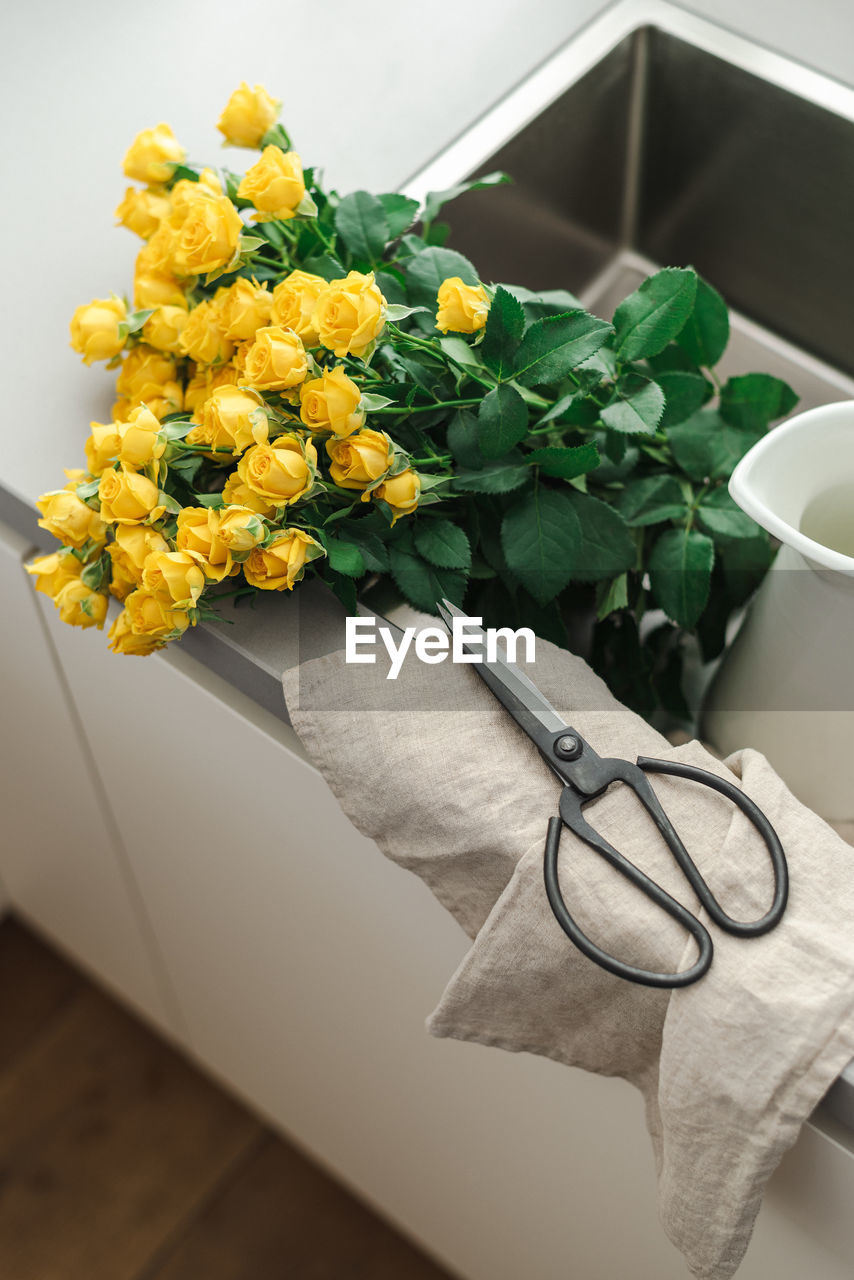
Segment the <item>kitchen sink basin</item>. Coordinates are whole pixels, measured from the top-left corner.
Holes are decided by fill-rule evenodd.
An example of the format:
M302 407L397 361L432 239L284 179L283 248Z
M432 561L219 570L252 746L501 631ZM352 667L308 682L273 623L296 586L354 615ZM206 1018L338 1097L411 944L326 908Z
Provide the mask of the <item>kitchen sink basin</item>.
M609 318L616 303L658 265L692 265L717 287L737 314L723 373L762 369L786 378L801 395L800 409L854 395L854 255L849 247L854 221L854 92L668 5L627 4L611 11L531 76L405 185L414 194L448 187L461 179L501 169L512 175L513 185L467 193L447 209L453 232L448 244L472 259L484 280L513 282L534 289L568 287L597 313Z

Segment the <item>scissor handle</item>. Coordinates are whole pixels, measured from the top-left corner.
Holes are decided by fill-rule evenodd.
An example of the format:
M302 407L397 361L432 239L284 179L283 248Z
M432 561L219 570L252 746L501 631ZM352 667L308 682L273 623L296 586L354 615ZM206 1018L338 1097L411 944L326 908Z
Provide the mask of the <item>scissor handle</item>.
M647 757L637 757L637 766L646 773L669 774L687 779L709 787L733 802L748 818L761 836L767 847L773 869L775 885L772 904L767 913L755 921L739 921L728 915L720 905L694 863L651 786L637 787L636 780L630 782L657 826L710 918L724 931L743 937L759 936L773 929L779 922L787 905L789 884L787 863L781 843L769 819L748 795L729 781L709 771L690 764Z
M573 943L590 959L603 968L620 977L637 984L662 988L675 988L688 986L702 978L712 964L713 948L711 937L704 926L696 917L614 848L582 818L579 805L571 829L601 854L648 897L688 930L698 944L699 952L697 959L688 969L675 973L647 970L617 959L603 950L586 935L569 912L560 888L558 874L558 858L562 829L565 824L563 795L577 802L578 798L567 786L562 794L561 815L550 819L546 839L544 861L545 887L549 903L558 923Z

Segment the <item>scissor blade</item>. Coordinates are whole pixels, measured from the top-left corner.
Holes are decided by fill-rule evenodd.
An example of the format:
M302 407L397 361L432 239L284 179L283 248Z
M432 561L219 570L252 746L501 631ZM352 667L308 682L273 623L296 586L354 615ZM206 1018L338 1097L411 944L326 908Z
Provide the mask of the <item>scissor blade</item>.
M540 749L550 752L554 734L567 728L567 724L528 677L514 664L497 654L494 661L487 661L486 637L484 632L470 621L466 615L447 600L443 600L437 608L448 629L452 630L454 617L468 620L463 647L466 652L478 655L482 661L472 664L474 669L517 722Z

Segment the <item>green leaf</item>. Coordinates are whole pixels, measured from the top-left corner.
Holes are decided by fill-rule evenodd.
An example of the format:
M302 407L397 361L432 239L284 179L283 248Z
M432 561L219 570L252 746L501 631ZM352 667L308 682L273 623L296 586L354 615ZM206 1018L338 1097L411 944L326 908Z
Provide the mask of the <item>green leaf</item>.
M423 307L414 307L403 304L390 304L386 309L386 319L391 322L397 322L419 312L427 312L427 308Z
M533 323L524 335L515 359L515 375L524 386L559 382L604 344L612 331L610 324L582 310L578 310L562 315L545 317Z
M339 259L328 253L324 253L306 259L302 265L302 269L308 273L316 275L328 281L346 277L347 271Z
M388 240L395 240L414 223L419 207L418 201L399 193L379 194L378 199L385 211L388 227Z
M95 591L99 590L110 567L110 557L104 553L85 566L81 573L81 580L89 589Z
M416 305L426 306L434 316L436 312L438 289L445 279L456 276L468 285L477 285L479 281L476 270L467 259L455 251L437 247L431 247L424 250L407 262L405 270L411 301Z
M458 410L448 424L447 433L447 445L459 466L470 471L482 469L484 461L478 441L479 428L477 420L473 414L465 410Z
M358 608L358 598L355 583L350 577L335 574L329 580L332 591L344 606L348 615L356 615Z
M119 336L123 338L140 331L150 316L154 313L154 309L144 309L132 312L126 315L125 319L119 322L118 331Z
M687 511L686 498L676 477L669 474L645 476L630 480L614 505L629 526L634 527L650 525L667 520L685 518Z
M712 387L701 374L687 371L672 371L657 374L655 380L664 392L665 402L664 413L658 426L663 429L682 422L703 406L712 393Z
M170 441L181 440L188 434L195 424L189 419L166 422L161 424L160 433L161 438Z
M513 360L524 330L525 314L520 302L500 285L496 290L487 319L480 351L485 364L500 378L508 377L513 369Z
M363 392L361 398L361 406L368 412L372 412L389 406L395 403L394 399L374 393ZM400 405L401 413L406 413L406 408Z
M458 335L449 334L440 337L438 341L442 351L456 363L466 368L470 368L482 373L483 367L478 352L469 345L464 338Z
M698 276L694 309L676 340L697 366L713 367L721 357L729 341L729 317L727 307L722 297L707 281Z
M580 393L576 392L571 392L559 398L536 422L537 427L543 426L550 422L559 420L574 404Z
M609 429L626 434L654 434L664 412L665 402L664 394L658 384L637 373L627 373L619 382L615 390L616 399L602 410L600 416L602 421Z
M325 538L329 565L336 572L352 578L360 578L365 572L366 567L360 549L354 544L334 538Z
M176 515L180 513L183 506L170 495L162 490L158 490L157 503L170 513Z
M514 452L498 460L490 462L479 470L460 470L453 479L452 488L458 492L489 493L495 494L513 491L531 479L531 473L520 453Z
M358 547L362 556L367 571L380 573L388 570L389 566L388 547L376 533L359 530L348 531L348 535Z
M762 433L749 432L736 428L725 421L717 410L706 408L700 410L683 423L668 429L666 435L673 455L681 469L693 480L702 481L728 478L739 460L760 437Z
M528 465L538 466L544 475L570 480L594 470L600 463L600 456L597 446L593 441L577 446L548 446L536 449L527 454L525 459Z
M197 503L201 506L213 509L220 509L225 505L222 493L215 493L213 494L195 494L194 496Z
M760 526L734 502L725 486L721 486L705 496L699 504L697 513L702 526L716 539L728 540L735 539L756 539Z
M502 172L495 172L479 178L458 184L446 190L429 192L425 200L422 216L422 221L426 224L433 222L444 204L449 202L469 191L482 189L512 182L510 176Z
M608 582L603 581L598 584L597 591L597 620L601 621L610 614L628 606L627 579L627 574L623 573Z
M405 288L396 268L389 270L375 270L375 282L388 302L393 305L407 305L407 297Z
M764 373L753 373L729 379L721 392L720 403L720 413L725 420L738 429L755 432L764 432L770 422L790 412L798 402L799 397L783 380Z
M711 539L697 530L669 529L662 533L656 542L649 559L650 580L653 596L669 618L686 629L692 629L696 624L708 600L712 568L714 563L714 545Z
M438 567L450 569L468 569L471 564L471 547L466 533L451 521L443 518L435 519L428 518L418 522L414 532L414 542L417 550L425 560Z
M503 383L488 393L481 402L478 412L478 437L481 453L485 459L499 458L506 454L526 436L528 429L528 412L524 400L514 388Z
M502 521L501 542L507 564L514 576L539 604L544 605L556 597L571 579L577 566L583 539L581 527L568 491L553 490L539 484L510 507Z
M582 540L572 578L577 581L592 581L613 576L634 567L637 556L635 540L620 513L607 503L589 495L573 492L569 495L571 504L578 518L582 536Z
M335 212L335 227L340 237L355 258L373 263L381 257L389 237L389 224L383 204L373 195L365 191L358 191L342 198Z
M92 480L78 484L75 489L76 496L82 501L86 501L98 493L100 485L100 477L95 477Z
M680 333L692 311L696 294L697 278L693 269L665 268L644 281L637 291L627 297L618 307L614 315L615 349L622 360L633 360L657 354Z
M427 563L418 556L405 551L396 546L389 548L391 576L407 600L417 608L433 615L437 613L437 603L446 598L456 605L461 606L466 587L466 574L458 570L437 568Z

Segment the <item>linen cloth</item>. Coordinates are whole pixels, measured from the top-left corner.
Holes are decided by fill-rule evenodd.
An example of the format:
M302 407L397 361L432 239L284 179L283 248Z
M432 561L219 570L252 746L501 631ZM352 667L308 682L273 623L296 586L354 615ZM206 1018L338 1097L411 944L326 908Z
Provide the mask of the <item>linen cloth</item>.
M380 648L375 666L346 664L342 650L303 663L282 677L292 723L350 819L395 862L417 873L475 941L427 1023L431 1033L539 1054L598 1073L625 1077L642 1091L656 1160L659 1212L665 1230L698 1278L725 1280L734 1273L746 1249L766 1181L810 1113L854 1052L854 852L829 826L795 799L762 756L747 749L720 763L696 741L676 748L616 700L582 660L539 639L536 663L521 665L559 712L603 756L651 755L690 762L739 781L774 824L788 857L791 885L788 910L777 929L759 939L736 939L711 925L654 826L630 791L618 784L584 810L593 826L704 921L713 936L715 955L710 973L690 988L672 991L633 985L599 968L573 947L551 914L543 886L543 851L547 818L556 813L561 783L469 665L427 666L410 655L394 682ZM583 929L613 955L646 967L672 971L689 966L697 950L683 930L569 831L563 829L559 871L564 898ZM773 878L764 844L747 819L726 798L690 781L654 775L650 782L723 908L739 919L755 919L771 905Z

